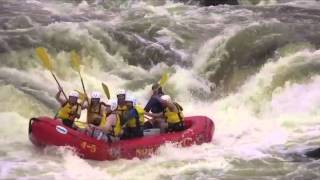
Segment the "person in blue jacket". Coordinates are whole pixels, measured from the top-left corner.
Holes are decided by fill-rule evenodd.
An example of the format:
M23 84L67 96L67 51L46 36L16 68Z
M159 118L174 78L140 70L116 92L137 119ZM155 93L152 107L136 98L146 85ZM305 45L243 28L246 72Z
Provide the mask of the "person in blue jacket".
M161 96L164 95L162 88L160 85L161 84L155 83L157 84L153 84L152 89L153 93L149 100L144 109L146 113L147 112L158 113L164 112L164 108L159 99L160 99ZM146 129L150 129L158 126L157 124L158 120L154 119L150 119L144 123L144 128Z

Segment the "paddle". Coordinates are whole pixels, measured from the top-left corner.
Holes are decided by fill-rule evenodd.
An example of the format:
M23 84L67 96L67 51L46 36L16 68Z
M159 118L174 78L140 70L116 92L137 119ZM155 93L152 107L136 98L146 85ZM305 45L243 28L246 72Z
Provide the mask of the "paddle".
M102 83L102 87L108 99L110 99L110 94L108 86L106 84Z
M82 103L86 98L87 96L82 92L78 90L74 90L79 93L79 98Z
M71 54L71 65L74 70L78 72L79 75L81 80L82 86L84 93L84 94L87 98L87 95L83 80L80 69L80 56L74 51L72 51Z
M74 121L74 123L77 127L81 129L85 129L88 125L88 123L80 121Z
M39 58L42 62L44 67L51 72L51 73L59 87L59 89L61 89L63 94L66 99L68 99L65 93L60 84L55 75L52 71L53 70L53 66L50 60L49 56L46 51L45 48L41 47L37 47L39 48L36 48L36 53Z
M167 72L163 73L163 74L159 82L159 83L161 87L168 81L169 77L169 74L170 73Z

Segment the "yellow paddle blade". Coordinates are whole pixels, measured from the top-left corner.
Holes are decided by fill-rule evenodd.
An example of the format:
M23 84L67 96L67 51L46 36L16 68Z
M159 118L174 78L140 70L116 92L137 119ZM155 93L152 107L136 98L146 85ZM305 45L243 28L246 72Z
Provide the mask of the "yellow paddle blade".
M74 51L72 51L71 54L71 64L72 68L78 72L80 72L80 56Z
M81 129L85 129L87 126L88 125L84 122L79 121L75 121L74 124L76 126Z
M42 47L38 47L37 49L36 47L36 53L39 58L42 62L44 67L48 69L50 71L52 71L53 67L48 54L47 55L46 49Z
M110 93L107 85L103 83L102 82L102 87L108 99L110 99Z
M162 76L159 82L160 86L162 86L166 83L169 78L169 73L167 72L165 72Z
M82 103L84 101L86 97L85 93L82 92L78 90L74 90L79 93L79 98Z

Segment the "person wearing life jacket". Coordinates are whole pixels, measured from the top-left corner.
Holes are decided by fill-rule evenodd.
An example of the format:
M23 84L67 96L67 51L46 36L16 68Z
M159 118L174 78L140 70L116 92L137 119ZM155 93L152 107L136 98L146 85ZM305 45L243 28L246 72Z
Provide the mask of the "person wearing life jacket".
M106 109L105 111L106 105L105 103L101 101L101 93L96 91L95 91L91 93L90 98L90 102L88 99L87 106L87 122L88 124L92 124L98 126L107 116Z
M146 112L159 113L164 111L164 108L159 100L159 98L163 95L164 95L162 88L159 83L156 83L152 85L152 95L149 100L144 109Z
M123 128L124 131L122 136L121 139L128 139L138 137L142 137L143 135L143 130L140 119L139 114L137 110L134 105L134 101L135 101L133 97L127 95L125 101L126 101L127 111L125 111L123 115L121 120L121 124Z
M145 122L145 117L144 119L145 112L143 108L139 105L137 99L133 97L133 105L136 110L137 111L140 122L140 126L143 127Z
M152 95L149 100L145 107L144 106L144 111L147 112L158 113L162 113L164 112L164 108L160 100L158 99L163 95L164 95L162 88L159 83L156 83L152 85ZM157 118L152 118L145 122L144 127L145 129L156 128L154 127L159 127L159 123L161 120Z
M79 93L75 91L70 92L69 94L69 98L67 99L61 97L62 88L61 90L60 88L57 94L56 93L56 98L59 103L60 103L61 107L58 111L55 117L61 119L63 124L68 127L73 128L73 125L76 118L80 118L81 112L82 108L83 109L82 105L78 103L79 95Z
M160 127L163 128L165 127L167 133L168 132L180 131L184 130L184 121L183 112L182 114L183 108L177 103L172 101L171 97L168 95L163 95L159 100L165 108L164 113L145 113L148 115L154 117L162 117L165 119L166 123L164 127Z
M122 89L118 91L116 95L117 97L117 101L118 105L117 110L116 110L118 114L119 114L121 119L122 119L123 116L126 111L128 110L126 102L126 91Z
M117 105L117 101L115 100L110 100L106 103L106 107L105 109L108 116L102 120L98 126L93 125L89 125L89 128L86 129L89 136L95 137L99 140L103 140L106 142L114 142L120 140L120 136L124 133L123 132L120 122L120 118L116 111Z

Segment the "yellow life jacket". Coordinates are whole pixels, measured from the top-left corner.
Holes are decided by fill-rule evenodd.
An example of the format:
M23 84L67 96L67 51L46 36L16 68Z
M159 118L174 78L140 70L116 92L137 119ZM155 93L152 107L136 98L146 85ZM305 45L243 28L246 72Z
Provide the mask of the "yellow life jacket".
M130 121L129 119L126 126L130 128L135 128L136 126L136 119L135 118L131 118Z
M121 124L120 118L118 114L117 113L117 118L115 126L113 128L113 134L115 137L119 137L121 134L122 129Z
M81 105L77 103L78 104L72 105L68 102L66 102L59 110L57 114L57 117L63 119L67 119L71 120L71 116L74 115L79 115L80 117L81 111Z
M103 113L100 123L99 127L100 126L101 127L105 127L107 120L107 113Z
M119 115L117 113L116 116L116 122L115 126L112 126L112 135L117 137L121 135L121 131L122 129ZM104 113L103 117L99 126L101 127L105 127L108 120L107 113Z
M127 111L128 109L128 107L126 105L122 105L121 107L119 104L116 110L120 116L123 116L123 113Z
M166 121L171 124L182 123L183 123L183 117L182 110L183 110L181 106L177 103L174 102L174 104L176 107L178 111L179 112L173 112L169 110L171 109L167 108L165 109L164 114Z
M117 114L120 116L121 122L123 120L124 114L124 113L128 111L128 109L127 105L124 105L120 106L119 103L116 110Z
M144 110L141 106L137 105L134 107L138 113L139 118L140 122L140 125L143 125L144 123L144 115L145 111Z
M93 107L90 105L89 104L87 115L87 123L97 125L97 127L100 123L101 125L102 120L106 118L103 116L106 116L104 112L104 114L101 114L101 103L98 104L100 105ZM95 122L97 121L98 118L99 120L99 122ZM101 119L100 117L101 115Z
M135 107L134 106L132 110L134 110L138 116L138 117L132 117L134 118L129 119L126 124L126 127L131 128L137 128L135 127L139 126L141 127L144 123L144 119L143 114L144 116L144 111L141 107L141 109L139 109L139 106L138 109ZM141 118L141 113L143 118L142 120ZM125 111L127 112L130 110ZM137 119L137 118L138 118L138 122ZM139 112L140 111L140 114Z

